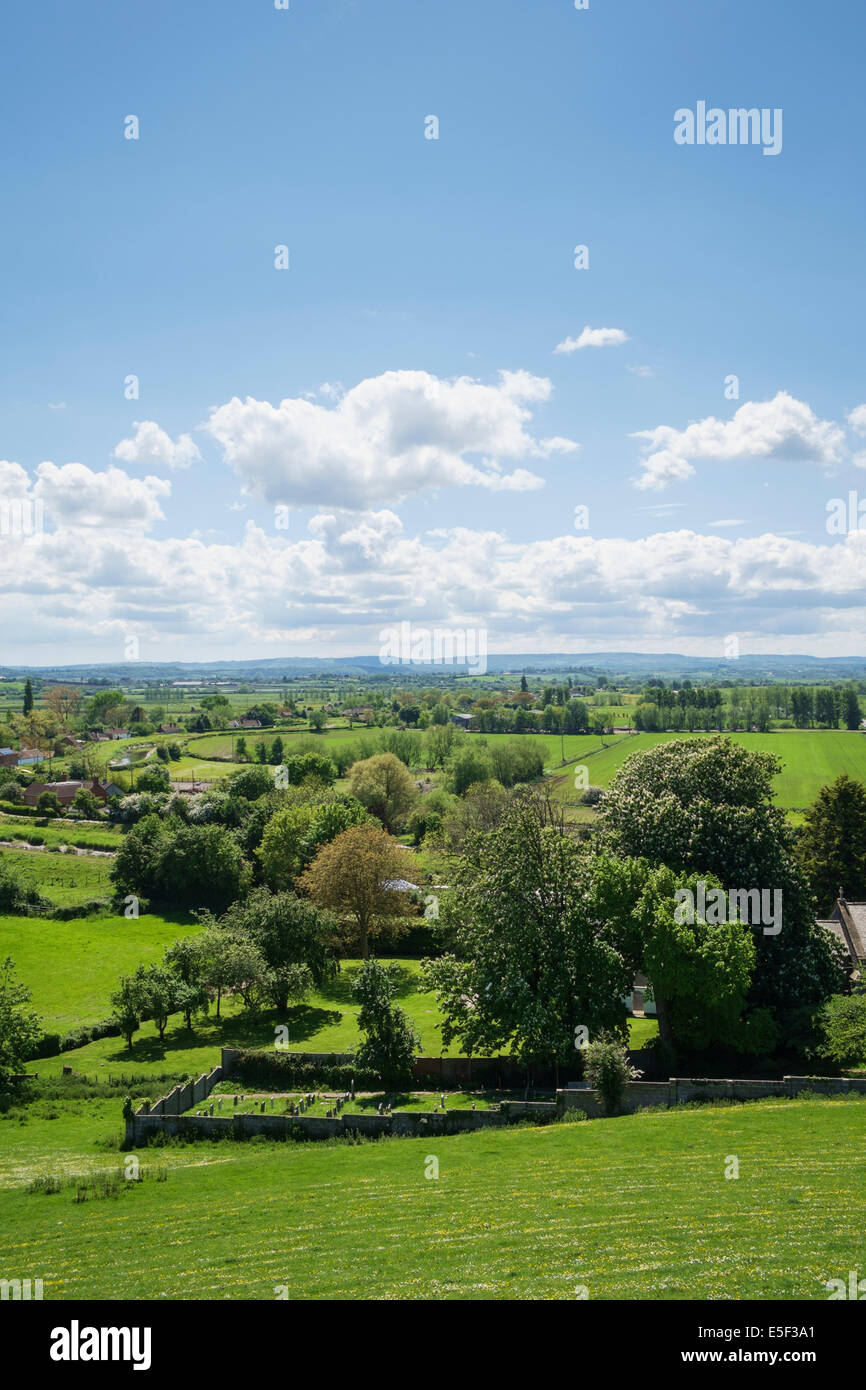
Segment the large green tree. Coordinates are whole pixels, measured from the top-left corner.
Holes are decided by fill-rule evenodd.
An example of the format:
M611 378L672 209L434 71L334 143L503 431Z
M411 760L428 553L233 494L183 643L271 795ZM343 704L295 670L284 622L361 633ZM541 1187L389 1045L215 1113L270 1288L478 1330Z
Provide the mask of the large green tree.
M8 956L0 964L0 1081L8 1081L9 1076L19 1072L38 1044L42 1032L41 1019L27 1007L31 1000L31 990L16 979L14 960Z
M772 754L754 752L723 737L670 741L628 757L605 794L599 819L602 845L620 856L643 857L654 865L665 865L676 874L696 872L714 876L725 889L781 892L782 918L779 931L754 926L756 959L749 996L750 1009L772 1009L783 1046L806 1047L813 1038L812 1013L840 984L840 961L828 934L816 926L813 897L794 851L794 834L781 810L773 804L773 779L782 766Z
M265 994L279 1011L285 1011L290 1002L300 1002L310 990L334 979L339 970L339 963L334 953L338 924L333 915L291 892L273 894L261 887L252 891L246 901L234 904L217 924L235 936L247 936L260 952L269 970L263 986Z
M822 788L815 802L806 812L805 819L797 844L797 854L818 903L819 912L823 917L831 913L840 889L852 900L863 900L866 895L866 786L842 774L829 786Z
M526 789L515 794L495 830L467 832L465 851L456 868L441 916L454 933L454 951L424 964L425 977L436 991L443 1016L443 1042L458 1038L465 1052L496 1051L507 1046L528 1068L534 1063L557 1064L574 1059L579 1027L590 1039L604 1033L627 1038L623 997L631 988L632 972L617 943L615 927L597 918L588 900L592 863L546 800Z
M588 896L594 912L614 931L617 943L633 972L645 973L652 984L662 1044L669 1064L683 1051L698 1051L720 1044L742 1052L759 1052L771 1048L778 1036L766 1009L744 1018L756 956L753 930L726 907L723 913L706 910L707 900L715 907L714 891L723 886L710 875L674 873L668 866L652 866L645 860L601 855L594 858Z
M413 1059L420 1048L420 1036L402 1009L392 1002L399 983L399 969L392 963L385 965L369 958L364 963L352 985L353 995L360 1005L357 1022L364 1039L354 1054L355 1066L379 1073L386 1087L394 1088L411 1079Z

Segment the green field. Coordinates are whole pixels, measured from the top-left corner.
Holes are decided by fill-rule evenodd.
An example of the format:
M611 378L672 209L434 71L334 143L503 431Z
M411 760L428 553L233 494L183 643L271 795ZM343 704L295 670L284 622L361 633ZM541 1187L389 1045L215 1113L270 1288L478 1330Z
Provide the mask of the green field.
M74 1186L52 1195L26 1192L26 1183L39 1174L65 1177L99 1167L119 1173L125 1156L104 1146L120 1129L119 1100L81 1103L67 1116L64 1102L37 1102L30 1117L15 1109L0 1118L0 1241L9 1271L43 1278L45 1300L81 1298L271 1300L287 1291L289 1298L642 1300L827 1299L826 1281L866 1267L866 1101L853 1097L655 1112L625 1118L478 1132L434 1140L394 1139L371 1143L210 1143L138 1151L143 1178L116 1196L76 1202ZM739 1159L739 1179L725 1180L725 1167L732 1153ZM426 1179L431 1155L438 1160L438 1179Z
M35 888L55 906L71 906L108 897L111 890L109 877L112 861L110 857L56 853L47 850L0 848L0 861L11 869L22 884L29 888Z
M839 731L794 730L768 734L734 733L723 736L753 751L774 753L784 765L774 784L776 802L784 809L804 809L814 801L821 788L844 772L858 781L866 781L866 735L856 732ZM578 756L585 760L590 785L607 786L628 756L665 742L691 737L711 737L705 734L643 733L624 737L618 741L606 740L610 745L603 752L588 755L585 750ZM574 772L573 768L553 779L558 798L566 801L576 799L574 788Z
M10 816L0 817L0 841L8 841L42 843L48 846L78 846L101 850L116 851L124 833L121 827L107 822L103 825L61 819L36 827L32 818Z
M109 1000L121 974L132 972L139 963L155 962L178 937L198 930L197 923L171 920L151 913L135 919L114 916L81 918L66 922L32 917L0 916L0 958L10 955L15 962L17 978L32 990L32 1007L39 1015L46 1031L59 1031L104 1020L111 1012ZM30 1064L33 1071L47 1068L50 1064L43 1061ZM122 1041L115 1038L102 1040L116 1050ZM55 1060L57 1071L67 1054Z

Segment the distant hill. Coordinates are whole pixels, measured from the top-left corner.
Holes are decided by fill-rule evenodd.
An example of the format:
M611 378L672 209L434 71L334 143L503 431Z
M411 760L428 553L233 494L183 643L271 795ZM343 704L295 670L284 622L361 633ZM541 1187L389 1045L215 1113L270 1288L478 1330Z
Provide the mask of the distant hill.
M576 676L630 675L638 678L692 676L718 680L741 679L816 682L824 680L866 679L866 657L815 657L807 655L743 655L735 661L718 657L697 657L674 653L597 652L580 654L556 653L500 653L487 656L488 673L570 673ZM354 677L411 674L465 674L473 668L458 663L440 664L383 665L376 655L363 655L348 657L282 657L262 659L158 663L138 662L94 663L60 666L0 666L0 679L20 679L29 675L51 680L127 682L181 680L254 680L308 677Z

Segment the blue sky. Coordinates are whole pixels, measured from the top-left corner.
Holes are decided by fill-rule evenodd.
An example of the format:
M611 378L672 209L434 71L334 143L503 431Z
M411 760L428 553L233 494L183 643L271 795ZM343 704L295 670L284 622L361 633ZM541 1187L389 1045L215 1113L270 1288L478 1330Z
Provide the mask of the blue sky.
M828 535L827 502L866 485L866 395L862 350L865 103L861 91L866 9L856 1L697 5L691 0L594 0L581 12L568 0L293 0L287 12L264 0L148 3L21 6L5 20L6 73L0 99L2 334L0 365L0 502L42 501L42 533L0 536L0 587L9 599L0 662L117 659L132 634L146 660L376 651L381 627L397 621L488 628L491 651L639 649L716 654L733 631L744 651L862 653L866 619L863 542L854 520ZM674 112L697 106L782 109L783 149L675 144ZM589 246L589 269L574 269L575 245ZM556 353L588 327L590 346ZM275 246L289 246L289 270L275 269ZM588 507L589 528L574 529L575 506ZM127 115L140 121L138 140L123 138ZM123 392L130 373L140 380L137 401ZM429 115L439 119L438 140L424 138ZM738 376L739 398L724 394L728 375ZM288 529L275 523L276 505L288 506Z

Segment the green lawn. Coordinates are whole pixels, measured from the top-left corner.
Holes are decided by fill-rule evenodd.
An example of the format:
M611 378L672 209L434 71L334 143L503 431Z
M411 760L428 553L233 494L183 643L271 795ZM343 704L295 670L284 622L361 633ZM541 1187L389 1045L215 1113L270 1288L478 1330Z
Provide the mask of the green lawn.
M112 859L37 850L0 848L0 860L13 871L18 879L29 888L35 888L55 906L70 906L108 897L111 891L109 876L112 864Z
M39 1015L47 1031L65 1031L79 1024L95 1023L110 1015L109 997L122 973L130 973L139 963L155 961L174 940L199 929L195 921L188 924L147 913L136 920L113 916L76 919L66 922L30 917L0 916L0 958L10 955L15 962L17 978L32 989L32 1007ZM33 1070L45 1069L51 1064L41 1061L30 1064ZM55 1070L73 1054L64 1054L56 1060ZM119 1039L104 1039L116 1050Z
M53 1195L26 1192L25 1183L39 1173L64 1177L99 1166L119 1173L124 1155L99 1146L119 1131L119 1101L82 1104L75 1117L33 1115L25 1125L15 1109L0 1119L0 1158L6 1187L0 1193L0 1241L8 1271L44 1280L44 1298L273 1300L285 1289L291 1299L574 1299L581 1288L590 1299L667 1300L783 1299L826 1300L825 1280L866 1268L866 1101L846 1098L761 1102L750 1105L650 1113L617 1119L477 1132L435 1140L394 1139L371 1143L211 1143L137 1151L144 1178L116 1196L76 1203L74 1186ZM724 1178L731 1154L739 1159L739 1178ZM428 1178L431 1157L438 1161L438 1178ZM167 1181L150 1181L159 1168Z
M162 1042L152 1022L141 1025L130 1051L121 1037L106 1037L55 1057L32 1061L27 1068L41 1076L56 1075L65 1064L91 1077L124 1067L143 1074L168 1071L198 1075L218 1063L222 1046L264 1047L273 1045L276 1025L288 1023L290 1050L306 1052L350 1052L358 1045L357 1008L350 985L361 964L356 960L344 960L339 977L282 1017L269 1010L250 1017L237 999L223 1000L219 1023L212 1007L207 1020L194 1020L193 1032L187 1032L181 1014L173 1016ZM199 928L147 914L136 921L119 918L92 918L62 924L29 918L0 918L0 956L10 954L16 962L19 978L33 990L33 1007L51 1028L101 1020L110 1014L109 997L120 974L129 972L141 961L155 960L177 938ZM419 960L406 958L394 961L402 973L397 1000L421 1034L421 1056L460 1055L457 1043L443 1050L440 1017L434 995L419 989ZM630 1020L633 1046L639 1047L656 1032L655 1020Z
M192 1034L186 1030L182 1016L175 1014L161 1043L153 1023L145 1023L134 1038L131 1051L122 1038L108 1037L52 1058L31 1062L27 1068L41 1076L57 1074L65 1063L86 1075L97 1075L123 1067L141 1074L169 1071L199 1075L219 1062L221 1046L272 1047L277 1024L288 1023L290 1031L288 1046L292 1050L323 1053L351 1051L360 1040L356 1022L358 1009L351 992L351 981L361 962L346 960L337 979L312 995L305 1004L293 1007L284 1018L269 1010L250 1017L237 999L223 1000L219 1023L212 1007L207 1021L195 1020ZM422 1054L438 1056L442 1050L440 1018L433 995L418 990L419 960L396 960L402 974L397 999L422 1035ZM115 964L111 954L103 972L104 1004L99 1018L111 1012L106 999L119 973L131 964ZM30 963L20 965L19 976L34 989L34 1006L39 1010L38 950ZM177 936L195 930L166 923L169 934L166 945ZM4 941L0 930L0 952ZM91 933L98 928L94 920Z

